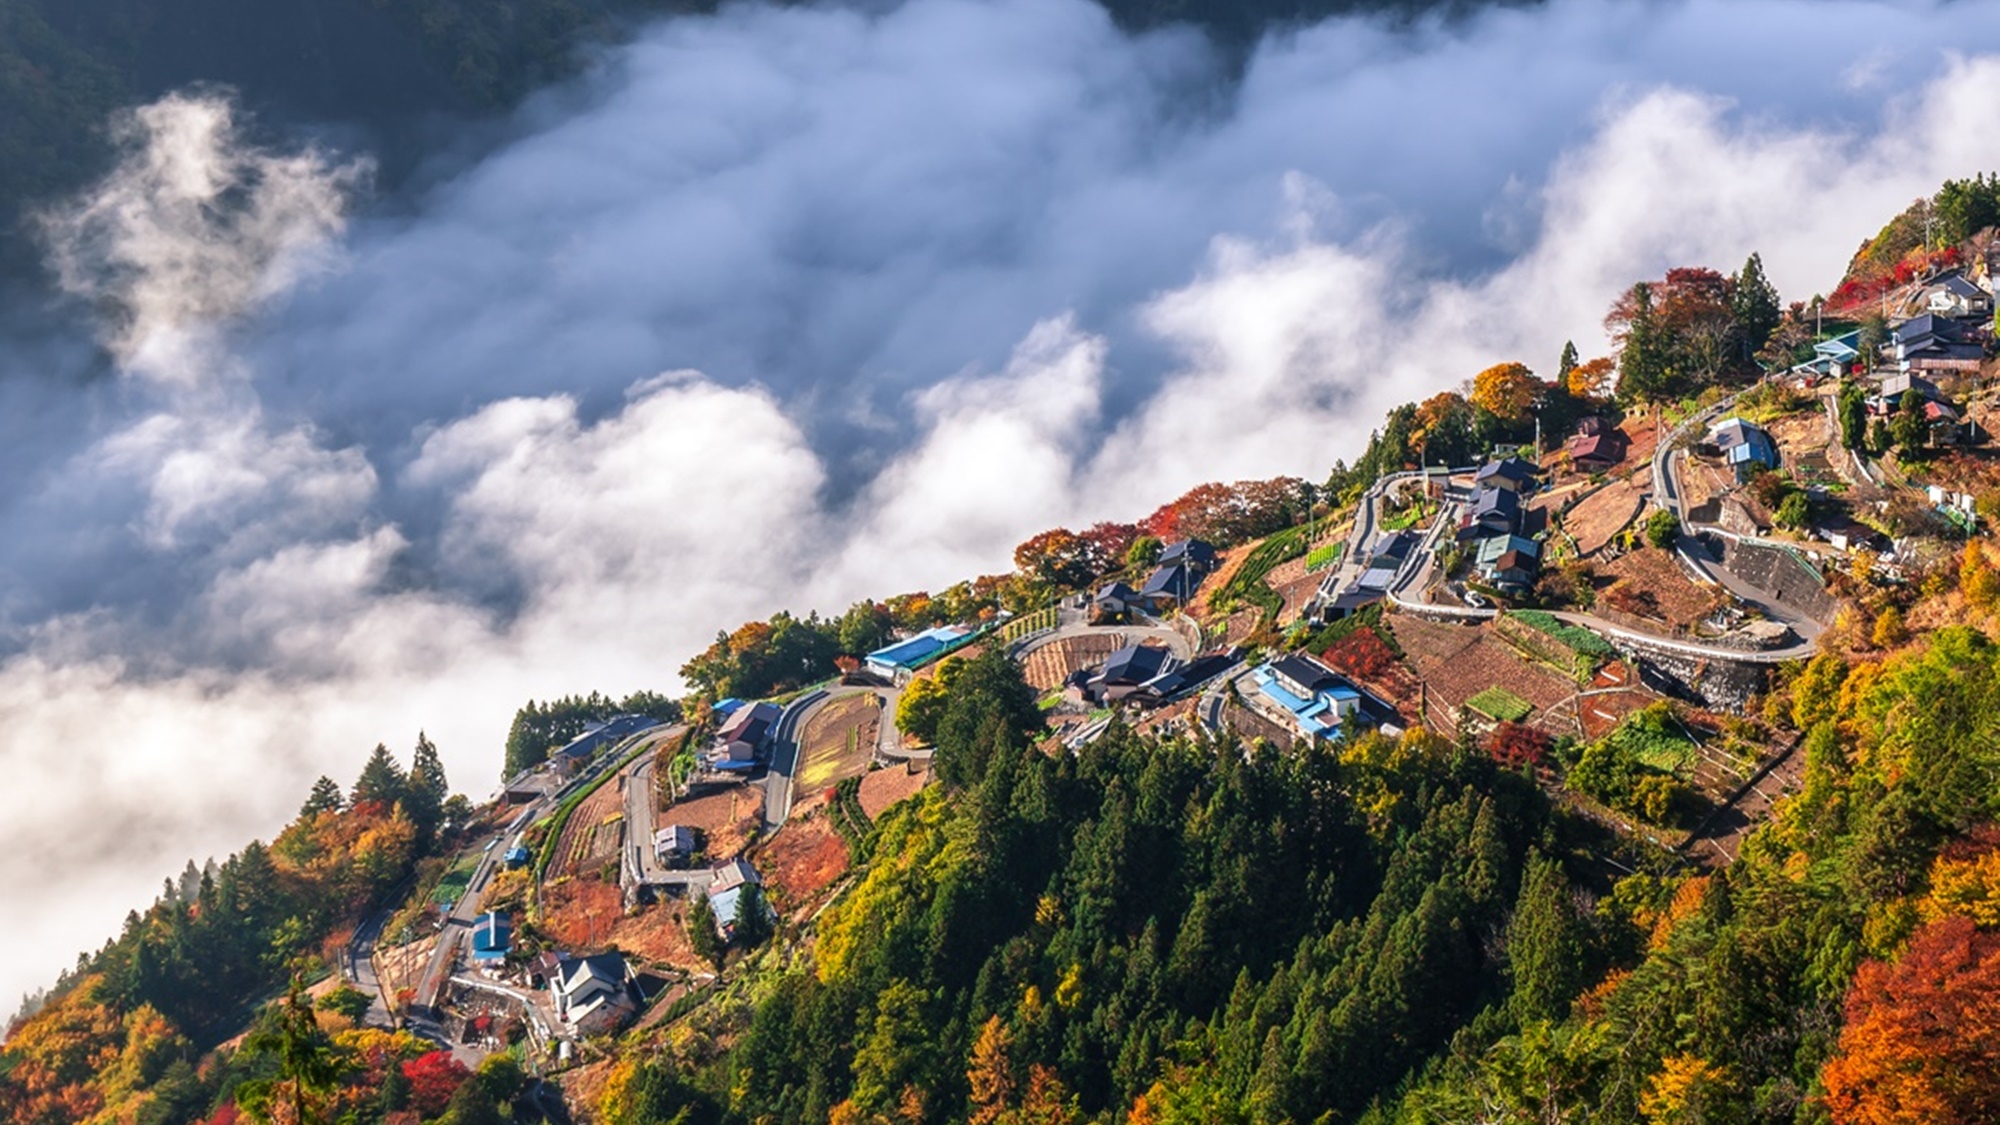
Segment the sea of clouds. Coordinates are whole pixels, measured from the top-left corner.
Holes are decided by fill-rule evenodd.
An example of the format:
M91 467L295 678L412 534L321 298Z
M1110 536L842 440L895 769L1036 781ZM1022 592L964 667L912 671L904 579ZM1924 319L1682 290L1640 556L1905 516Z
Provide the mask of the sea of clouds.
M515 706L570 691L677 688L676 668L722 627L1005 570L1013 544L1047 526L1140 515L1195 483L1287 473L1312 477L1359 451L1384 411L1512 358L1549 371L1565 339L1602 351L1601 315L1618 289L1679 263L1734 269L1754 249L1789 300L1830 289L1862 237L1942 179L2000 167L2000 5L1765 2L1559 3L1406 27L1342 20L1272 36L1238 69L1189 29L1129 36L1085 0L913 0L886 11L749 5L658 24L519 112L505 144L409 197L379 198L363 154L249 144L226 97L189 93L136 109L119 123L127 155L101 186L43 217L50 261L94 341L20 327L0 360L0 528L0 903L0 995L41 987L191 858L226 854L282 825L320 772L348 781L377 740L406 751L421 727L438 743L459 789L486 795Z

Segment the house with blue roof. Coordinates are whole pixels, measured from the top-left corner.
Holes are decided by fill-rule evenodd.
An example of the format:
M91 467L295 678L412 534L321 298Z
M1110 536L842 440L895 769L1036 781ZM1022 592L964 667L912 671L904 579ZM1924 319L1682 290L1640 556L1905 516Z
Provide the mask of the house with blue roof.
M1732 416L1717 423L1711 430L1711 440L1732 467L1739 482L1747 481L1761 470L1779 468L1781 461L1774 442L1767 432L1740 417Z
M1250 677L1259 693L1267 700L1289 714L1301 733L1309 738L1340 737L1361 723L1363 693L1350 682L1309 655L1289 654L1254 669Z
M506 852L503 858L507 868L514 869L524 867L529 863L531 856L529 849L522 845L517 843Z
M505 913L487 912L475 918L472 936L472 960L483 967L496 966L504 961L511 947L511 917Z
M965 638L969 630L953 626L943 626L926 631L884 647L868 654L865 663L870 671L891 680L914 671L942 652Z

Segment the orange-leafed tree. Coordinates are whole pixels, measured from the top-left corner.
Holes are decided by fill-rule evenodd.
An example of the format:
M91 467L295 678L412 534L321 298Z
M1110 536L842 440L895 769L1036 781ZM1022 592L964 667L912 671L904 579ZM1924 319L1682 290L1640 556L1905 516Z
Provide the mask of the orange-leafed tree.
M1012 1038L1002 1018L995 1014L983 1025L974 1045L967 1073L972 1109L970 1125L994 1125L1014 1102L1016 1083L1011 1055Z
M1591 359L1572 368L1567 376L1567 391L1572 397L1580 399L1598 399L1608 397L1615 381L1616 363L1612 357L1605 356Z
M1089 582L1096 572L1090 542L1066 528L1055 528L1038 534L1019 544L1012 553L1015 566L1024 575L1061 587L1077 587Z
M1525 365L1516 362L1493 365L1474 377L1470 400L1473 405L1505 421L1519 421L1527 415L1547 388Z
M1846 1001L1846 1019L1835 1054L1822 1071L1828 1109L1837 1125L1985 1125L2000 1120L2000 934L1981 932L1970 919L1953 915L1917 931L1903 956L1892 964L1870 961L1858 969Z

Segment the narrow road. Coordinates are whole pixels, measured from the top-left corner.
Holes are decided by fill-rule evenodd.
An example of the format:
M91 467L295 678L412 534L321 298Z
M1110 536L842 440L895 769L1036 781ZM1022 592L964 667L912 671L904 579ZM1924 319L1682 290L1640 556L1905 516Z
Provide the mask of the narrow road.
M829 700L830 696L826 690L820 688L786 706L773 730L771 760L764 782L766 797L764 820L764 831L767 836L782 826L788 816L793 803L794 782L800 750L798 739L808 718Z

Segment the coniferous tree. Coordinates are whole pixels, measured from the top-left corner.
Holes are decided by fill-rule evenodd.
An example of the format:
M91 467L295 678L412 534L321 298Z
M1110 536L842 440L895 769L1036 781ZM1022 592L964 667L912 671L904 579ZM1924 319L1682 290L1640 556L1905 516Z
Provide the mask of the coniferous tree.
M745 883L737 899L732 920L732 941L746 949L753 948L763 943L772 934L772 922L759 885L755 883Z
M356 781L352 791L351 804L378 803L386 807L392 806L406 795L409 780L384 744L378 743Z
M688 915L687 923L691 943L697 955L714 965L720 965L725 952L725 947L718 932L715 914L706 894L696 893Z
M317 816L320 812L337 811L343 806L343 794L338 784L329 777L322 775L314 783L308 797L302 806L299 814L301 818L308 819Z
M406 813L416 828L420 849L427 850L432 843L442 816L443 805L449 796L449 786L437 749L421 731L414 752L403 804Z
M1589 951L1586 931L1572 901L1567 881L1558 862L1536 855L1530 855L1508 936L1508 958L1513 983L1512 1006L1519 1020L1558 1019L1567 1014L1570 1002L1585 983Z
M1779 294L1765 276L1760 255L1752 253L1735 279L1731 294L1731 308L1738 333L1738 342L1742 357L1746 360L1761 350L1781 321L1783 312Z

